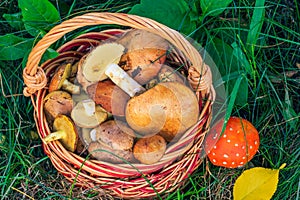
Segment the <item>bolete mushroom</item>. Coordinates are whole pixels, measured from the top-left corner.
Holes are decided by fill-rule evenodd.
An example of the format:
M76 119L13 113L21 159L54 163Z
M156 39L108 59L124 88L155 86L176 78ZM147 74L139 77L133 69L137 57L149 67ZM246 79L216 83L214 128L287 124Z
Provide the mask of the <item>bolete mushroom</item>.
M50 122L54 120L57 116L61 114L66 115L70 115L71 112L73 108L74 104L73 100L70 94L64 91L57 90L49 93L46 95L43 101L45 115L46 115L48 121Z
M163 137L162 137L158 135L156 135L146 138L140 138L136 143L134 146L133 151L134 157L142 163L145 164L152 164L157 162L161 159L164 154L166 150L166 142Z
M118 156L128 161L133 161L132 149L134 142L134 137L130 136L134 133L127 133L120 129L114 120L110 120L101 124L97 127L92 130L91 133L95 131L97 144L91 143L88 149L91 154L96 158L100 160L115 162L123 162ZM104 150L109 152L93 152L95 148ZM130 131L133 132L133 130Z
M144 30L130 30L123 36L116 41L127 48L127 52L122 56L119 64L124 70L139 83L142 85L146 84L156 76L161 68L161 65L165 62L166 58L167 50L169 47L169 43L164 39L158 35Z
M211 129L205 140L205 148L209 159L214 165L221 166L228 168L233 168L240 167L244 165L252 159L256 153L258 149L260 144L258 131L256 129L250 122L244 119L237 117L231 117L228 121L225 130L221 136L220 136L224 122L224 120L221 120L214 125Z
M43 140L46 143L48 143L52 141L59 140L64 147L68 150L72 152L74 152L76 150L78 139L78 133L76 127L71 119L65 115L59 115L59 116L55 118L53 125L53 130L56 132L53 132L46 136Z
M145 90L142 86L141 86L133 79L121 68L115 63L119 62L120 58L123 53L125 48L121 45L116 43L104 43L106 44L100 45L93 50L89 54L85 59L82 65L82 71L83 75L88 81L96 83L96 82L105 80L108 77L118 86L130 96L132 96Z
M107 145L111 148L117 150L132 150L133 145L134 141L134 137L131 135L134 135L133 130L130 129L126 130L131 132L127 133L122 130L117 124L114 120L109 120L105 122L104 122L94 129L96 132L96 140Z
M69 62L68 64L64 64L59 67L54 75L51 80L49 86L49 92L62 89L72 94L79 94L80 92L80 87L76 85L75 85L69 81L68 80L69 77L71 72L72 66Z
M197 98L193 91L189 87L177 82L163 82L165 83L160 83L143 93L130 99L127 104L125 113L126 115L126 120L130 127L135 130L138 134L147 137L154 135L158 133L164 137L167 141L171 141L175 136L178 137L185 131L197 122L199 113L199 107Z
M83 128L93 128L97 126L108 118L108 113L99 105L95 105L94 101L90 99L86 100L85 100L78 102L71 112L71 117L76 125Z
M107 111L111 113L116 116L125 116L125 109L127 101L130 99L129 95L128 95L121 89L117 86L110 80L104 80L87 87L87 92L90 97L95 103L100 105Z

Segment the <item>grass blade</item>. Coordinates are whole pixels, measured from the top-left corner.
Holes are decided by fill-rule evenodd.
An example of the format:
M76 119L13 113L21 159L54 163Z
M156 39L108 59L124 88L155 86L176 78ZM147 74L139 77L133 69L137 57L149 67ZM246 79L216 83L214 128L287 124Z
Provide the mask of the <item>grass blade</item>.
M259 34L260 34L261 30L264 21L264 17L265 7L264 9L265 0L257 0L255 6L251 22L250 27L247 38L248 49L252 54L253 56L254 52L254 48L257 42Z

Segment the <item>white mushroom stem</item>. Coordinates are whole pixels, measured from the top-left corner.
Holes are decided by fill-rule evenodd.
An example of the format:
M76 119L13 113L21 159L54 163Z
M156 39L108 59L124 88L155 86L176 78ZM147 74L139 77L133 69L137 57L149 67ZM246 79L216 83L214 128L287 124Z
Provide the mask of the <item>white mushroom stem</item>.
M65 79L62 85L62 89L72 94L80 94L80 88L79 86L72 83L66 79Z
M96 108L95 108L96 106L94 101L90 99L86 99L88 100L84 100L82 101L83 105L85 111L88 116L91 116L95 114Z
M143 87L126 73L123 69L116 64L111 64L107 66L105 73L111 80L113 82L118 86L131 97L135 96L136 94L141 93L145 91L145 88Z

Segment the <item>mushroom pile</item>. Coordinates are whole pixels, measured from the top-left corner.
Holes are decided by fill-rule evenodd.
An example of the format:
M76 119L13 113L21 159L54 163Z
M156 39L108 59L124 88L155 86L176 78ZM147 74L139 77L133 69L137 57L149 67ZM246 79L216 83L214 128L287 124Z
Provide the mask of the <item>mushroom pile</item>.
M178 141L183 133L197 122L199 114L199 106L198 99L183 75L167 63L169 46L168 42L155 34L139 30L131 30L115 41L104 41L84 56L76 63L62 63L57 69L49 82L49 92L44 99L44 109L47 120L53 132L43 139L46 143L59 140L64 147L71 152L88 153L94 158L103 161L116 163L131 162L149 164L158 163L165 153L168 143Z

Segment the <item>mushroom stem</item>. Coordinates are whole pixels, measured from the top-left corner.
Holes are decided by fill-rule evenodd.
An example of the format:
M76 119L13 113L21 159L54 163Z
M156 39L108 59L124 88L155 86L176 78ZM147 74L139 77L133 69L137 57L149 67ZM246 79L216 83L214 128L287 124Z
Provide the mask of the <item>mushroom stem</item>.
M113 82L118 86L131 97L135 96L136 94L141 93L145 91L145 88L143 87L126 73L123 69L116 64L113 63L113 64L108 65L106 70L105 73L111 80Z
M90 116L94 115L94 114L96 111L96 106L94 101L90 99L86 99L88 100L83 100L82 103L85 111L88 116Z
M43 140L46 144L53 141L57 140L62 139L65 134L65 131L59 130L55 132L53 132L51 133L44 138L43 139Z
M80 88L79 86L72 83L66 79L65 79L62 85L62 89L72 94L80 94Z

